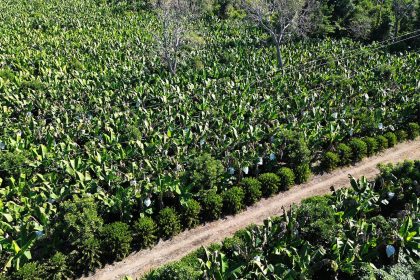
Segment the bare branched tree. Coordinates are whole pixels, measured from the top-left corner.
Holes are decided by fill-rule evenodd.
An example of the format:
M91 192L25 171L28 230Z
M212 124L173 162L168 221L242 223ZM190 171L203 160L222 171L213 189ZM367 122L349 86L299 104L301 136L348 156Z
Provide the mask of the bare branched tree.
M319 1L311 0L242 0L241 4L250 19L261 26L271 37L275 45L276 49L277 59L279 68L283 68L283 64L281 52L281 44L295 36L302 36L308 33L312 29L313 25L311 21L311 14L318 6Z
M158 17L161 24L161 30L154 36L161 56L167 67L170 72L175 75L177 71L178 63L182 55L181 50L186 38L189 24L193 17L195 10L190 1L184 0L159 0L156 5Z

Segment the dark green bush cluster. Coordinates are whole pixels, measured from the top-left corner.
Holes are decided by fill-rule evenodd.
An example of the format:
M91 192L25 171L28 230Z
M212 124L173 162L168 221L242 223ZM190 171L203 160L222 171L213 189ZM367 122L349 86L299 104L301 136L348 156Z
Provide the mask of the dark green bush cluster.
M226 190L223 194L223 204L225 212L229 214L235 214L242 210L244 206L243 201L244 201L245 193L243 189L239 187L233 187L230 189Z
M295 175L292 169L291 169L287 167L281 167L277 173L277 174L280 180L280 188L282 191L286 191L287 190L292 186L294 185L295 179Z
M261 185L260 181L254 178L248 177L241 180L240 184L243 189L244 189L245 193L245 202L247 205L251 205L260 200L261 196L262 196Z
M377 140L373 137L368 137L362 140L367 144L367 155L370 156L374 155L378 150L378 144Z
M409 139L413 140L419 136L420 132L420 127L418 123L409 123L408 126L408 135Z
M152 246L157 242L158 238L157 234L158 230L157 226L155 222L152 218L145 216L141 217L135 222L134 227L134 235L135 243L141 248L148 248Z
M193 199L189 199L185 204L183 207L183 221L184 227L188 228L192 228L198 225L200 221L200 218L201 206L198 201L197 201Z
M157 222L160 234L163 238L168 238L172 237L177 234L181 231L181 225L178 214L177 213L173 208L167 207L160 211L157 218Z
M309 162L305 162L307 163L302 163L298 165L294 168L295 180L296 183L299 184L304 183L308 181L312 173L311 174L311 170Z
M340 158L342 165L346 165L350 163L351 162L352 154L352 149L347 145L343 143L340 143L337 148L337 152Z
M349 145L352 151L352 160L355 161L360 161L367 156L367 147L366 143L362 140L358 138L354 138L349 141Z
M321 166L325 171L329 172L333 170L339 166L340 164L340 158L338 154L330 151L325 153L321 161Z
M201 193L200 197L200 201L202 209L202 216L205 220L209 221L218 219L221 217L223 204L223 198L219 195L215 189L211 189L211 190L204 192Z
M258 178L261 184L263 196L268 197L278 192L280 184L280 179L276 174L272 173L264 173L266 174L261 174Z
M378 145L378 151L380 152L388 148L388 142L387 138L381 135L377 136L376 138Z
M397 136L392 132L388 132L384 134L384 137L387 139L388 143L388 147L392 147L396 145L398 141L397 138Z
M115 223L108 224L104 226L101 233L102 239L102 250L104 254L105 260L110 261L116 260L120 260L127 256L130 252L132 239L132 233L128 225L122 222L113 222Z
M190 163L190 167L186 174L186 181L192 185L196 191L203 190L207 190L212 188L221 183L222 178L224 173L224 168L222 164L219 160L214 159L210 154L203 154L195 159Z

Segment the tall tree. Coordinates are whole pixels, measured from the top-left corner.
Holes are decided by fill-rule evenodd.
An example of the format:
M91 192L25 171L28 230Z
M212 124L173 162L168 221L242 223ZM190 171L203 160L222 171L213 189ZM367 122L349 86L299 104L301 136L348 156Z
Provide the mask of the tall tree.
M313 26L311 20L311 14L318 6L317 1L313 0L242 0L242 6L251 20L261 26L271 37L275 45L278 65L279 69L283 67L283 62L281 52L281 45L286 41L296 36L301 36L307 34Z

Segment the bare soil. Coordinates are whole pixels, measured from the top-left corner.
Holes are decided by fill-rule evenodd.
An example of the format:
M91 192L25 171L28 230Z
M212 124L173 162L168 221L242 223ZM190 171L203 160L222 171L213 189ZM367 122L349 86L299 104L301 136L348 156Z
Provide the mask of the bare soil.
M194 250L212 243L218 242L251 224L261 224L267 217L282 214L282 207L288 208L291 204L296 204L305 198L329 193L331 185L337 189L349 185L349 173L356 178L363 176L373 179L378 173L377 165L381 163L394 163L408 159L420 159L420 139L413 141L402 143L378 155L368 158L354 165L335 170L331 173L315 176L307 183L296 186L290 190L260 201L239 214L199 226L191 230L185 231L170 240L160 242L150 250L143 250L132 254L123 260L104 267L88 277L81 279L100 280L116 280L128 275L135 279L158 267L180 259Z

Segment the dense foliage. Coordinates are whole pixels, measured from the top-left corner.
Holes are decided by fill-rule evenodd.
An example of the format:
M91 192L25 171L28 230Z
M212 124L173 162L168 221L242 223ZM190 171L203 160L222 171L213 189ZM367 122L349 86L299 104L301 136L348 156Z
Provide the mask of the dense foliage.
M351 178L351 188L341 189L323 197L314 197L304 200L300 206L295 206L281 216L266 220L262 226L253 226L246 230L238 232L234 237L225 239L221 247L217 244L205 249L201 249L191 254L176 264L182 270L201 271L201 274L191 275L189 279L413 279L417 279L419 274L420 246L419 200L420 161L407 161L396 165L389 164L381 167L381 174L375 181L369 182L363 177L358 180ZM166 279L162 268L153 272L145 279Z
M325 151L334 148L342 161L348 163L361 157L351 152L359 146L348 147L352 137L377 136L390 131L406 131L409 140L419 136L419 88L417 71L419 58L413 38L418 21L412 13L399 18L393 17L391 4L386 1L380 13L376 1L347 2L327 1L320 13L321 24L310 40L291 41L282 47L285 69L278 69L272 45L264 31L248 23L235 1L210 1L205 15L191 22L176 76L168 72L156 47L156 37L162 27L149 1L117 1L88 0L14 1L0 0L0 264L2 271L10 275L24 275L37 265L49 264L51 274L67 276L71 270L76 276L104 265L104 254L112 253L115 260L126 255L129 244L141 248L152 246L161 237L169 237L186 227L193 227L199 222L220 218L229 208L234 213L262 197L279 192L281 185L276 172L282 167L291 168L297 184L306 181ZM223 196L223 192L239 185L244 188L247 201L238 201L238 195ZM355 36L360 18L372 20L374 14L378 20L362 29L364 34ZM378 27L385 28L384 38L393 40L369 44ZM378 150L388 147L388 138L378 136ZM124 233L124 247L114 246L120 231ZM105 251L103 241L114 245L112 252ZM251 176L262 182L240 183ZM388 29L395 21L398 32ZM101 239L104 229L110 239ZM61 272L58 263L67 263ZM226 207L223 202L232 204L233 208ZM165 225L167 221L173 222L170 228ZM412 32L405 37L402 32Z

